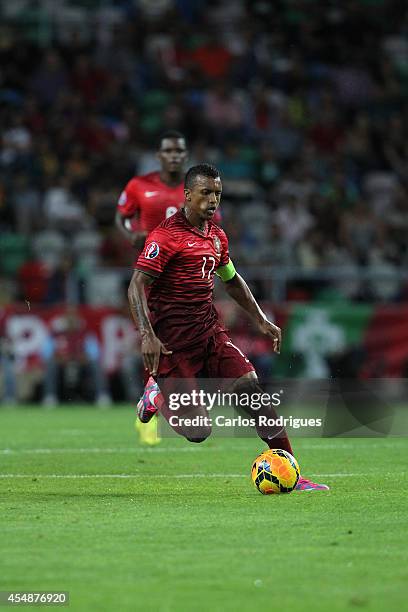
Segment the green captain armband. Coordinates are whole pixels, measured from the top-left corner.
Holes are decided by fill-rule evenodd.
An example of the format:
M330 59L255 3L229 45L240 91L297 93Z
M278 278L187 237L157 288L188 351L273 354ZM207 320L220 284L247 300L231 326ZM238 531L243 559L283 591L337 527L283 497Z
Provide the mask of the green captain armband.
M218 268L215 272L218 277L220 277L223 282L226 282L230 280L236 275L236 271L233 263L230 259L227 264L223 266Z

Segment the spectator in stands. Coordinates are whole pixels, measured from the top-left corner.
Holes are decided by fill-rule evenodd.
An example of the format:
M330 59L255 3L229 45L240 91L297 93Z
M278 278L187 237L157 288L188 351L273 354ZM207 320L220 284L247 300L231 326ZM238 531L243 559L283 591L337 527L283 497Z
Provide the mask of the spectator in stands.
M292 245L300 241L304 237L306 232L313 224L313 218L302 200L297 199L294 195L287 195L284 200L282 197L282 203L278 208L276 212L275 221L279 226L283 237L288 243Z
M62 175L55 180L48 188L45 194L43 206L45 218L49 226L59 229L65 232L69 232L76 229L82 223L86 220L86 213L79 203L74 197L71 191L71 181L66 175Z
M20 173L15 177L13 193L14 197L12 202L14 213L14 221L17 232L24 235L29 235L40 229L40 222L42 213L41 209L40 194L38 188L29 181L29 176L25 173Z
M61 401L72 401L76 400L89 401L93 398L99 407L110 405L111 401L101 363L101 355L100 344L96 336L85 331L83 323L75 307L68 307L66 313L56 321L52 334L47 339L43 348L43 357L45 364L45 372L43 405L49 407L53 407Z
M237 93L230 89L224 81L219 81L214 84L205 97L204 106L204 117L211 131L211 135L214 142L218 145L228 139L240 137L244 123L244 112L242 100Z
M343 243L358 263L367 264L371 250L375 247L382 246L384 235L383 226L364 201L360 200L350 212L343 213L340 237Z

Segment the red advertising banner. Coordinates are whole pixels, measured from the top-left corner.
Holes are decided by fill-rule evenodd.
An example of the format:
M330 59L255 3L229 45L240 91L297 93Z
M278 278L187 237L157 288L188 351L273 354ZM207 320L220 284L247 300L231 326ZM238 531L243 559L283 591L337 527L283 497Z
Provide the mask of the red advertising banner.
M44 347L50 335L58 332L62 321L69 309L63 306L50 308L37 308L33 310L20 305L0 309L0 328L11 344L19 372L38 365L41 361ZM97 308L85 306L81 306L75 309L75 314L78 318L82 327L87 333L95 335L98 339L100 344L103 368L109 373L115 371L120 365L122 357L138 347L138 335L134 328L129 315L111 308Z
M355 375L365 378L408 377L408 307L404 305L375 306L358 304L332 305L318 305L304 304L275 306L264 304L264 310L283 330L283 344L280 357L274 362L273 375L288 377L325 378L330 376L329 361L343 354L349 361L349 352L359 350L360 356ZM9 306L0 310L0 335L6 337L12 348L18 371L22 372L41 363L44 346L51 335L58 333L62 320L73 308L64 306L30 309L29 304ZM73 310L85 333L94 335L99 342L103 368L109 374L119 369L123 358L139 351L139 340L128 310L79 306ZM232 301L217 303L218 308L234 342L252 359L272 356L272 345L268 338L259 334L247 317ZM294 366L297 360L299 367Z

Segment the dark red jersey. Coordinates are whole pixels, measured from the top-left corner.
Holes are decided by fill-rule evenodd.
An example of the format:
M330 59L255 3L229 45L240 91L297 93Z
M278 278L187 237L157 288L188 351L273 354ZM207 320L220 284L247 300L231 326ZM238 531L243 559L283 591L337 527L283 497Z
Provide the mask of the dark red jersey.
M146 175L134 177L129 182L121 194L117 205L117 209L122 216L130 220L132 231L138 230L150 232L164 220L170 217L182 207L184 202L184 183L172 187L162 182L160 176L160 172L153 172ZM215 221L220 222L220 216L217 210Z
M144 249L138 258L134 267L156 278L148 292L148 304L151 314L151 321L156 334L169 350L177 350L197 344L213 332L218 323L218 314L213 303L214 274L218 267L225 266L229 262L228 242L225 232L214 222L208 220L204 233L191 225L180 210L175 215L161 223L147 238Z

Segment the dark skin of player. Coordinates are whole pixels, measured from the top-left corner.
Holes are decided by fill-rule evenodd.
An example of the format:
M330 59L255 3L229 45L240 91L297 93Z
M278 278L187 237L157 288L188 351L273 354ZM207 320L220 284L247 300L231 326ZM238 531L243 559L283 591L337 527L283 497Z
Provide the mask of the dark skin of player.
M160 176L161 181L170 187L176 187L183 181L184 173L183 168L188 156L185 140L184 138L165 138L161 140L161 145L156 155L160 162L161 169ZM115 217L115 223L120 232L135 248L141 248L143 245L148 232L144 231L130 231L126 226L126 219L117 211Z
M152 376L156 377L161 353L167 355L172 353L163 344L155 334L149 319L149 311L144 288L154 283L155 279L141 271L136 270L133 275L128 290L128 297L133 318L139 329L142 338L141 351L145 366ZM184 213L188 221L195 227L204 232L206 228L206 222L213 217L220 203L222 188L221 179L202 176L197 176L193 185L190 189L185 189L185 196ZM281 343L281 329L269 321L267 317L257 303L244 279L237 273L232 279L224 284L227 292L249 315L260 332L272 338L273 342L274 352L280 353ZM257 380L256 372L249 372L240 378ZM242 379L238 379L237 384Z

